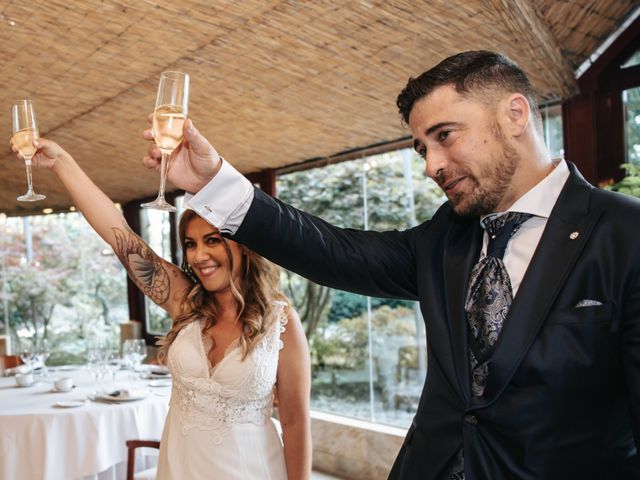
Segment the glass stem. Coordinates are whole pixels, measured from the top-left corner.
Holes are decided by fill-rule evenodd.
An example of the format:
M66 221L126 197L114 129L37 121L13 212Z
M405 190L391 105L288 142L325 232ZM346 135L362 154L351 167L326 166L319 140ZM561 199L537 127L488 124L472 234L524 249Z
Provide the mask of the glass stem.
M161 173L159 190L158 195L158 200L165 201L165 189L166 179L168 168L170 154L162 151L161 164Z
M32 164L31 159L25 159L25 163L27 179L28 183L28 193L32 193L33 192L32 179L32 171L31 166Z

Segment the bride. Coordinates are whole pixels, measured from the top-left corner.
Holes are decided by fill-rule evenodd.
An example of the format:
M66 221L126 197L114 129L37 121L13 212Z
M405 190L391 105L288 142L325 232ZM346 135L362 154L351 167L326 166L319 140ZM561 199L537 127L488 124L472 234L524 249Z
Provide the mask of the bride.
M53 170L63 183L74 202L94 229L112 248L137 286L152 300L168 312L173 321L170 331L160 341L159 359L165 362L174 378L170 406L161 442L157 476L158 480L179 479L254 480L309 479L311 467L311 446L309 412L310 373L308 348L299 318L279 289L279 275L277 267L247 248L223 237L218 230L189 209L183 215L178 229L185 260L182 269L158 256L128 225L119 211L108 198L88 177L69 154L54 142L41 138L36 144L38 149L32 164ZM282 428L282 441L271 418L276 390L279 418Z

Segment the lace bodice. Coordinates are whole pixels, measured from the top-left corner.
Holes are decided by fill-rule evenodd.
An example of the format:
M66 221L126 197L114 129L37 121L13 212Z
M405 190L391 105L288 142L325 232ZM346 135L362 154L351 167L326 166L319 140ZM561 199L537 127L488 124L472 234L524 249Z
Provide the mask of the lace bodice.
M277 302L272 310L275 320L265 335L259 341L252 352L242 361L242 350L237 342L232 343L225 353L223 359L212 368L206 355L210 346L202 334L203 322L193 322L182 329L169 349L167 364L173 379L173 385L170 406L179 419L184 435L193 429L210 430L212 441L217 444L221 442L226 431L237 423L251 423L262 425L272 415L273 393L277 372L279 352L282 347L280 335L284 330L287 319L284 302Z

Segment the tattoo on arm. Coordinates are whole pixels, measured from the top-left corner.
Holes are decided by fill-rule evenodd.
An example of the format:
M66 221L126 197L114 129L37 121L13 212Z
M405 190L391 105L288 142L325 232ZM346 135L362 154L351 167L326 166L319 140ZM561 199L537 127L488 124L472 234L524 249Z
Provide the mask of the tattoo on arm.
M170 280L166 262L153 252L144 241L129 229L124 230L112 227L116 242L115 252L131 278L142 291L146 295L157 304L162 305L168 300L170 291Z

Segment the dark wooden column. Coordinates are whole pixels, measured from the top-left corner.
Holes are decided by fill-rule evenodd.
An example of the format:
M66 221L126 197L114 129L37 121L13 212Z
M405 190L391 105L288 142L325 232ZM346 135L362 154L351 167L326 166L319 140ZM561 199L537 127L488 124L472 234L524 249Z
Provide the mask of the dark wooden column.
M625 173L618 166L626 161L625 128L622 95L623 90L640 86L640 66L621 68L628 58L640 49L640 16L597 58L578 80L580 90L579 94L563 102L562 107L565 158L575 163L588 181L595 185L601 186L620 180Z
M245 175L253 184L258 184L259 188L266 193L272 196L275 196L276 192L275 180L276 176L274 169L266 169L259 172L252 173Z
M587 93L574 96L562 104L563 138L565 158L575 163L588 182L595 183L597 178L596 131L594 100L593 95Z

